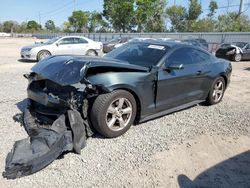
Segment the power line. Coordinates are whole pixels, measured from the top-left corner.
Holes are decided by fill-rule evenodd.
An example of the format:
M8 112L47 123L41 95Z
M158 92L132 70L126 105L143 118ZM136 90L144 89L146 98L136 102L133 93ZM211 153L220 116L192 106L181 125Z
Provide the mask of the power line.
M235 5L223 6L216 8L218 9L222 9L234 7L238 7L241 5L237 4L239 5ZM243 5L250 5L250 3L246 3ZM202 11L207 11L211 9L205 9Z
M56 9L49 11L41 13L41 15L45 15L52 14L60 10L64 9L70 5L71 5L75 2L73 1L70 2L65 4Z

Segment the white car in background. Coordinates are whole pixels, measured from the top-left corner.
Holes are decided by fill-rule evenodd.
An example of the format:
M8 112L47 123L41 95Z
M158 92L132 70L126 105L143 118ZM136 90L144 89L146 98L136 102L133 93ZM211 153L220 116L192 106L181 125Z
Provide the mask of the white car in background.
M11 34L10 33L0 32L0 37L11 37Z
M36 44L30 46L26 46L21 49L21 58L25 60L35 60L39 61L49 56L54 55L81 55L96 56L100 56L102 55L102 51L103 45L101 42L96 42L85 37L77 36L67 36L63 37L58 37L51 39L44 43Z

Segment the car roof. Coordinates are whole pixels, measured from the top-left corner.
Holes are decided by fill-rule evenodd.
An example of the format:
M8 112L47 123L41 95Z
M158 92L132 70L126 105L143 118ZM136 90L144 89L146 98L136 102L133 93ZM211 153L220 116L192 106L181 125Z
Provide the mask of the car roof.
M194 47L191 45L187 44L177 41L166 40L156 39L144 39L146 40L136 41L131 41L131 43L145 43L155 45L160 45L167 46L171 48L178 47L191 47L189 46Z

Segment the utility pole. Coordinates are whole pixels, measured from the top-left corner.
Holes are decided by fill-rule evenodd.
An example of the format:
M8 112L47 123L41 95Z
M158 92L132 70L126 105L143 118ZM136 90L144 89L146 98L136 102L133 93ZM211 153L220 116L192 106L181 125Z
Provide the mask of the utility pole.
M73 11L75 11L75 0L73 0L74 6Z
M239 15L243 12L244 6L244 0L241 0L240 3L239 11L238 15Z
M239 16L243 13L244 5L244 0L241 0L240 3L239 11L238 16ZM242 22L240 19L240 31L242 31L242 26L243 28L242 23Z
M41 26L41 14L39 10L39 23Z

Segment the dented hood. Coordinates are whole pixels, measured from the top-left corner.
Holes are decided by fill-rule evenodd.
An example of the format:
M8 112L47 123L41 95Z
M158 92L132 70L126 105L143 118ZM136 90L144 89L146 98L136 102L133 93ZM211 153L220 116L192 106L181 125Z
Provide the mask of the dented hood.
M107 67L119 69L125 72L134 71L143 72L147 72L149 69L145 67L130 64L127 62L114 59L102 58L93 57L79 56L52 56L41 61L34 66L33 66L31 70L46 79L48 79L63 86L68 85L74 84L79 82L85 77L86 73L89 68L100 67L106 68Z

